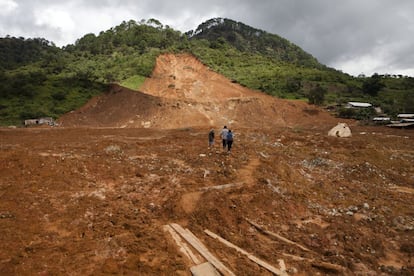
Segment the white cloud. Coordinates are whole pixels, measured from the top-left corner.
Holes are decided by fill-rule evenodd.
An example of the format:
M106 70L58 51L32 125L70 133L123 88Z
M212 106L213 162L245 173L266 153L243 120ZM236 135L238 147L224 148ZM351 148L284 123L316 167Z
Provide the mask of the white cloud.
M361 43L361 50L344 54L333 60L330 66L355 76L362 74L369 76L375 73L382 74L398 74L414 76L413 57L411 49L411 44L392 39L388 40L379 39L371 49Z
M78 39L89 33L99 34L101 32L120 24L123 20L128 21L132 14L131 12L126 9L116 9L116 7L108 6L95 7L91 9L87 9L75 2L69 2L64 5L51 5L45 8L39 7L34 11L35 25L43 29L49 30L50 38L57 46L64 46L68 44L73 44Z
M42 27L55 28L59 29L63 32L71 32L75 27L75 23L72 18L69 12L60 8L56 7L52 7L36 11L35 12L35 25Z
M376 56L371 55L373 54L367 54L362 56L358 56L348 60L344 60L337 62L333 63L332 66L337 69L355 76L362 74L370 76L374 73L381 73L379 72L374 72L376 68L380 67L384 61L382 57Z
M0 0L0 15L4 16L7 15L11 13L18 8L18 4L15 1L11 0Z
M77 33L77 25L74 20L69 10L68 10L63 7L56 6L52 6L45 9L38 9L34 11L35 20L34 24L41 29L50 30L49 32L53 32L54 40L53 42L59 45L60 44L68 39L68 37L74 37Z

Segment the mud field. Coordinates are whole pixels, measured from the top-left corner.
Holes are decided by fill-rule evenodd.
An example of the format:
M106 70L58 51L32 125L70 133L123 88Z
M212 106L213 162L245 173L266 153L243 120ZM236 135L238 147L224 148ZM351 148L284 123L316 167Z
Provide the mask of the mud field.
M242 92L217 99L217 95L203 96L203 102L187 92L176 98L148 92L155 84L145 83L146 93L131 92L118 87L102 97L94 99L86 106L63 117L60 126L52 128L0 129L0 275L96 275L115 274L138 275L191 275L190 269L197 263L181 251L174 238L164 227L175 223L192 232L218 260L236 275L273 275L270 271L248 257L207 234L206 229L288 275L414 275L414 130L365 127L349 122L353 135L349 138L328 137L327 131L339 121L320 109L299 103L264 98ZM218 133L226 122L235 134L234 148L230 154L222 150ZM180 81L180 72L165 72L166 80L155 73L151 81L164 80L164 87L187 90L193 88L178 87L180 83L171 84L171 80ZM207 137L210 128L216 129L215 147L209 149ZM190 246L200 263L207 261ZM211 87L198 90L211 93ZM258 102L266 103L262 109L258 108ZM192 65L194 71L204 70ZM174 63L174 69L184 67Z

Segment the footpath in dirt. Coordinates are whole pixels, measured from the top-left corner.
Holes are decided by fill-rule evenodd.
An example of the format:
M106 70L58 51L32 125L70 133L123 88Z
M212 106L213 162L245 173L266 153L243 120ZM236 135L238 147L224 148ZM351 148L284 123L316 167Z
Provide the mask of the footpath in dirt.
M116 86L102 96L92 99L87 105L62 117L58 128L0 129L0 275L93 275L116 274L139 275L191 275L191 269L210 260L184 238L191 232L225 268L221 273L226 275L273 275L272 269L281 275L413 275L414 215L412 204L414 197L414 131L410 130L360 126L349 121L353 135L348 138L329 137L326 132L339 121L323 111L301 102L276 99L239 86L213 72L189 55L164 55L159 57L153 74L137 92ZM234 148L230 154L222 149L218 134L225 123L235 132ZM212 127L217 131L214 148L208 148L207 134ZM188 234L181 235L173 229L180 227Z

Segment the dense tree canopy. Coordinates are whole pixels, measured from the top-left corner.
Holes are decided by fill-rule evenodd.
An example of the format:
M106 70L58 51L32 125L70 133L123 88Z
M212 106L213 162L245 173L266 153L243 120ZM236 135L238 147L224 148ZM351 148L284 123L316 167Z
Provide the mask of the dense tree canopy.
M8 70L12 69L45 59L46 59L51 55L59 54L60 49L56 47L53 43L41 38L27 39L21 37L17 38L8 36L4 38L0 38L0 69L4 70Z
M256 29L239 22L228 19L220 18L214 18L203 23L197 28L195 32L190 32L186 34L193 39L206 39L213 42L220 40L227 42L241 52L256 53L270 57L275 60L287 62L302 66L322 68L323 66L313 57L294 44L283 38L277 35L268 33L262 30Z
M310 104L321 105L323 104L325 98L326 90L318 84L316 86L310 89L308 95L308 99Z
M378 92L384 87L384 85L380 76L376 73L369 78L366 78L363 83L362 88L363 92L369 95L373 96L377 96Z

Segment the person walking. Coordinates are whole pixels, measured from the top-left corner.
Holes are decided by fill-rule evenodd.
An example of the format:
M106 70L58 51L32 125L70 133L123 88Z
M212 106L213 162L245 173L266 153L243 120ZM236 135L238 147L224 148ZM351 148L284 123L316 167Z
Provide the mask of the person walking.
M233 138L234 138L233 132L229 129L227 135L227 145L228 153L232 152L231 151L232 146L233 142Z
M220 134L222 139L223 151L226 149L227 145L227 137L228 131L227 126L224 126L223 129L222 129Z
M214 129L211 129L208 135L208 144L210 149L214 146L214 142L215 134Z

